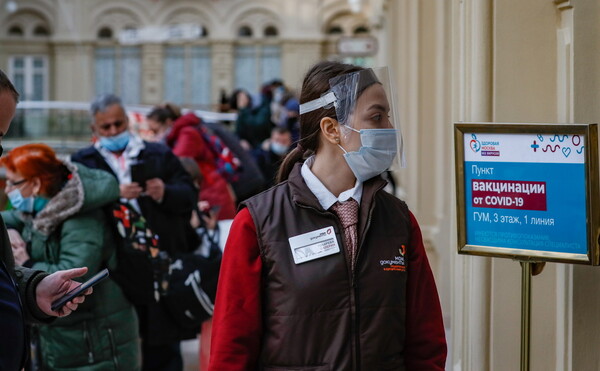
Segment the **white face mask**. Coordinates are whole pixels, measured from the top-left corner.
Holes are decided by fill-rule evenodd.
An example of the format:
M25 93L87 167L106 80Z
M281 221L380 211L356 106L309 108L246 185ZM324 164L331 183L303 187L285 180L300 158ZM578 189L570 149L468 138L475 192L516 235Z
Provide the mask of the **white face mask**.
M363 182L373 177L381 174L390 167L397 154L397 129L363 129L359 131L349 127L348 128L360 134L361 146L358 151L348 152L338 144L338 145L344 152L344 158L357 179L361 182Z

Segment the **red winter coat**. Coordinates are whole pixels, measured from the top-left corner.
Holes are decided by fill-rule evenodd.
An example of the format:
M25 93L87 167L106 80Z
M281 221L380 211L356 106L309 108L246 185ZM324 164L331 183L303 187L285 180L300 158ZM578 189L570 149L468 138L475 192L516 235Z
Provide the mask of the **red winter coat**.
M232 219L235 215L236 211L235 204L229 189L229 185L225 179L218 173L214 154L203 138L198 126L201 125L201 120L191 112L180 117L174 122L171 130L166 139L167 144L172 150L175 155L179 157L190 157L194 159L198 165L204 179L201 188L199 199L209 202L211 206L220 205L221 207L218 217L219 220Z

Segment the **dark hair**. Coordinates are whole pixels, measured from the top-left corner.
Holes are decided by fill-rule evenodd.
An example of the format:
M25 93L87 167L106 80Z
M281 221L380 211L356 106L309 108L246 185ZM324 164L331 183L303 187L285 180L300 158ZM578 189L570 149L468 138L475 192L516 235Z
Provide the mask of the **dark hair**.
M320 137L320 121L325 117L329 117L337 120L335 109L336 108L332 107L327 109L323 108L302 114L299 119L300 127L300 138L297 145L284 159L279 169L277 176L277 181L280 182L287 179L294 165L298 162L303 161L305 152L311 153L315 153L318 149ZM362 71L365 69L358 66L336 62L324 61L316 64L306 73L303 83L300 96L300 104L302 104L319 98L330 89L329 80L335 77L349 73Z
M234 90L230 98L229 102L230 108L234 110L238 110L237 103L237 98L240 93L244 94L248 97L249 101L248 107L252 107L252 98L251 96L246 90L242 89L237 89L235 90Z
M162 106L166 111L168 115L167 119L168 118L172 119L174 121L181 117L181 108L177 105L173 103L169 102L165 102Z
M162 124L166 124L167 120L167 119L172 118L172 113L167 110L166 108L160 107L154 107L146 116L146 118L149 119L156 121Z
M17 104L19 99L19 94L5 73L0 69L0 93L6 91L7 91L12 94L13 98Z
M286 127L277 126L272 129L272 133L274 132L280 134L291 134L291 131Z

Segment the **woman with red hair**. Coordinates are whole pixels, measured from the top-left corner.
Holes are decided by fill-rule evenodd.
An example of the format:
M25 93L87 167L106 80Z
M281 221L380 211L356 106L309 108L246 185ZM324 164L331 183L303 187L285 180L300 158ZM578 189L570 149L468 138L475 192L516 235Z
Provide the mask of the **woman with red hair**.
M116 179L108 173L58 159L50 147L43 144L28 144L14 149L0 160L0 166L6 168L6 192L12 205L12 210L1 212L7 227L17 264L50 272L84 266L88 267L88 274L81 279L86 280L105 267L112 267L116 262L115 250L110 231L109 222L101 208L119 199L119 188ZM118 285L110 279L94 288L94 293L70 317L60 318L48 325L39 327L39 348L43 369L111 370L123 367L133 370L140 369L140 352L138 336L138 321L133 307L127 300Z

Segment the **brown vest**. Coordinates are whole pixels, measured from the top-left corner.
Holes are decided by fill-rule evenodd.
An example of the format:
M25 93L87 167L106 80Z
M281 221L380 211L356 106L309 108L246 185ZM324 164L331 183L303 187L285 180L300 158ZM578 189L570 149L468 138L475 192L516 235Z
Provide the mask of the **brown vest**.
M260 369L269 370L404 370L404 354L406 306L405 302L407 275L404 254L410 243L410 218L406 204L382 190L386 182L378 176L365 183L359 212L358 239L358 254L354 276L350 272L343 240L344 233L338 218L331 212L323 209L302 178L299 163L294 168L288 180L248 200L244 204L249 210L256 227L263 267L262 300L263 327ZM323 228L333 226L340 249L339 253L295 265L288 238Z

